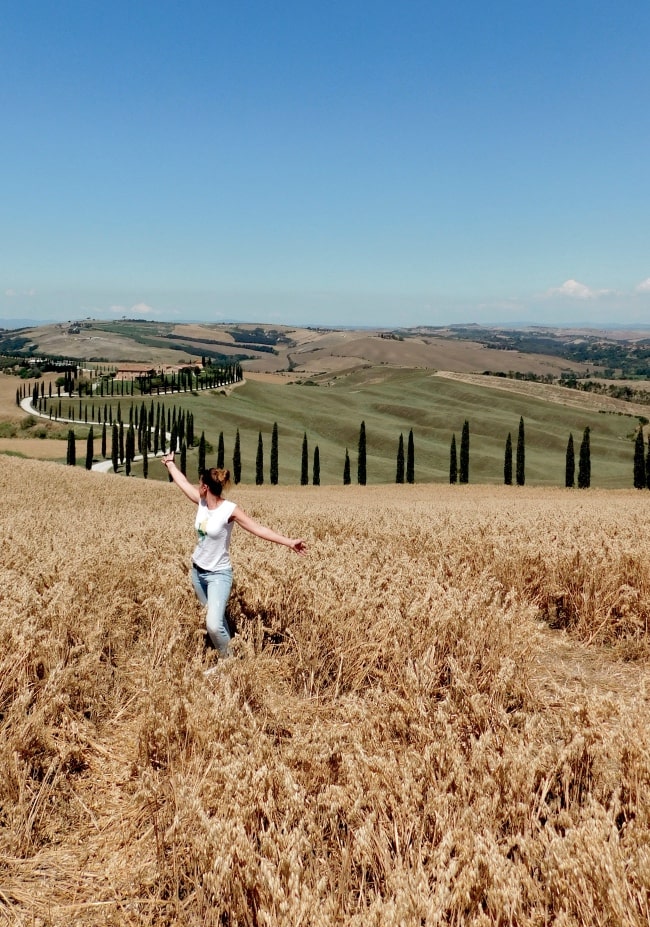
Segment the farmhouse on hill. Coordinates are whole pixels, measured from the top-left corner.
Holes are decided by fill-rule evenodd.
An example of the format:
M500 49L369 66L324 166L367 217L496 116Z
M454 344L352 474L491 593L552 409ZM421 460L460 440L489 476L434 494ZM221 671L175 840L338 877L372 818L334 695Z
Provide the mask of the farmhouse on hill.
M114 379L120 381L134 379L140 377L149 377L154 376L157 372L155 368L144 364L133 363L121 366L115 371Z

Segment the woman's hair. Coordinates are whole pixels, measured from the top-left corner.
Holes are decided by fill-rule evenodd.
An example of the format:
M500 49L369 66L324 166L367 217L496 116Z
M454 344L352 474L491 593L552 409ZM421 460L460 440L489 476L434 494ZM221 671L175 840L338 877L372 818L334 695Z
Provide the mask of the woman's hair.
M229 485L230 481L230 473L229 469L215 468L203 470L200 475L200 479L213 495L220 497L223 489Z

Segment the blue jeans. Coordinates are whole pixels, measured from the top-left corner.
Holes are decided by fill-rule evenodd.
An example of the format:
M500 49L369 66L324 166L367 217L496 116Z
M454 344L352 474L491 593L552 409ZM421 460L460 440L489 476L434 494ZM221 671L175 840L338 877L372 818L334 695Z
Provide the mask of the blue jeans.
M193 564L191 571L191 581L197 596L202 605L207 605L206 627L209 638L221 656L228 656L231 636L225 614L226 606L233 580L233 570L229 568L214 572L201 569Z

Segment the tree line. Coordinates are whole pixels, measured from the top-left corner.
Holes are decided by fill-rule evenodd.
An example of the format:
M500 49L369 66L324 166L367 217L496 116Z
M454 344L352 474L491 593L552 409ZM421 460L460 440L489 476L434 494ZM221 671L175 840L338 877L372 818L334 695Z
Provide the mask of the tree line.
M503 478L506 485L513 485L525 486L525 429L523 417L521 417L514 452L511 433L507 435L504 458ZM450 450L449 483L469 483L470 453L470 435L469 422L465 420L461 433L459 452L457 454L456 435L452 435ZM413 429L409 430L405 445L403 432L399 435L396 456L395 483L415 483L415 445ZM300 463L300 485L309 485L309 466L311 458L311 485L320 485L320 449L317 443L310 457L308 437L305 431L302 441ZM589 488L591 480L590 428L585 427L580 447L577 471L577 488ZM358 485L367 485L367 441L365 420L360 425L357 449L356 481ZM279 448L278 427L277 422L272 426L269 477L270 485L277 485L279 478ZM573 436L570 432L565 455L565 486L569 488L576 486L576 467ZM258 434L255 462L255 485L263 485L265 481L265 457L264 440L261 429ZM235 484L241 481L242 467L240 433L237 428L232 461L232 477ZM342 480L344 485L352 484L352 467L349 448L345 447ZM218 440L216 467L225 468L224 432L220 431ZM207 443L203 432L199 444L198 473L205 469ZM650 451L646 471L650 480Z
M91 469L93 461L94 424L101 425L101 456L107 460L109 432L111 437L110 454L114 471L123 466L128 476L137 453L143 457L143 477L148 477L148 457L170 449L180 454L180 469L186 474L188 450L198 446L198 474L206 468L209 445L204 432L196 440L192 413L152 401L129 406L128 422L123 420L119 402L115 411L107 405L98 410L97 423L91 421L87 440L86 467ZM589 488L591 484L590 427L584 428L576 462L573 433L569 434L565 454L564 486L568 488ZM525 485L526 475L525 424L521 416L515 446L510 431L506 437L503 468L504 485ZM470 464L470 421L464 420L458 448L454 432L451 438L449 457L449 483L469 484ZM415 440L412 428L405 441L403 432L399 434L395 462L395 483L415 483ZM633 485L637 488L650 488L650 437L647 450L641 425L635 439L633 474ZM308 436L303 433L300 462L300 485L320 485L321 457L318 443L310 454ZM358 437L356 479L358 486L367 484L367 442L365 421L361 421ZM275 421L271 435L269 481L272 486L279 483L279 431ZM264 437L259 430L255 460L255 485L263 485L265 481L265 458ZM242 457L240 431L236 429L231 471L234 484L240 483L242 476ZM341 480L345 486L352 483L352 467L349 448L345 447ZM222 430L218 436L216 466L222 468L226 466L224 434ZM69 429L67 463L76 465L75 432ZM38 406L47 401L39 400Z

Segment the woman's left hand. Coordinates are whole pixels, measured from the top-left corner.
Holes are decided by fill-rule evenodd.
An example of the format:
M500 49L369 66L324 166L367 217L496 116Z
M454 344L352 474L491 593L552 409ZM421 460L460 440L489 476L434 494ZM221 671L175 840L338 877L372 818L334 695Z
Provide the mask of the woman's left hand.
M306 543L301 539L292 539L290 546L292 550L296 553L300 555L305 555L308 551Z

